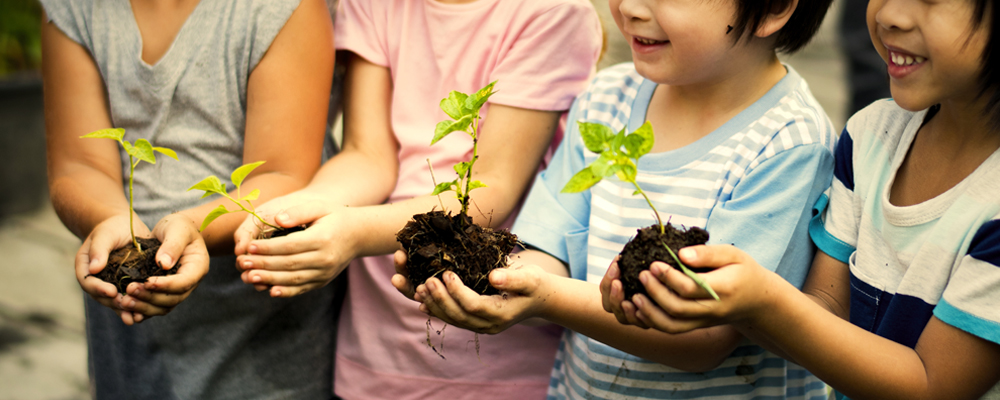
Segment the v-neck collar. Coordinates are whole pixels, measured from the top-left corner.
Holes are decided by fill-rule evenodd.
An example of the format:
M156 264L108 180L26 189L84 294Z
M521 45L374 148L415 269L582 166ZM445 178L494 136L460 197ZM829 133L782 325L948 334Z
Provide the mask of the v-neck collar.
M197 35L193 32L200 31L199 27L205 26L206 19L213 14L212 5L219 2L200 0L180 28L166 52L152 65L142 59L143 40L131 4L130 0L118 0L118 7L113 8L119 11L115 18L127 25L130 32L125 51L132 61L138 66L137 70L139 75L146 84L155 88L159 88L172 82L184 71L186 64L179 61L189 59L192 52L201 47L204 39L207 35Z

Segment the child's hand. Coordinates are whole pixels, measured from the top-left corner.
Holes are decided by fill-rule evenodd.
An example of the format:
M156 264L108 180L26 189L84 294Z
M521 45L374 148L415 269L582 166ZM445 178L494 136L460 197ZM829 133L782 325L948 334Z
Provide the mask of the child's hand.
M356 228L363 229L359 224L351 221L350 209L298 191L277 200L283 205L294 204L277 215L274 219L282 228L308 224L309 229L282 237L254 241L252 236L246 235L247 222L237 232L237 267L243 271L241 277L244 283L253 284L258 291L269 290L271 297L292 297L324 286L334 279L357 256L356 235L349 230Z
M121 214L107 219L95 226L78 251L75 257L75 270L78 282L83 290L95 300L101 304L115 311L126 325L131 325L136 322L132 312L122 309L121 304L122 296L118 294L115 285L103 281L95 276L90 276L98 273L105 268L110 254L113 250L123 247L132 240L129 228L129 218L128 214ZM134 227L137 236L149 236L149 229L140 221L136 220Z
M602 304L604 309L609 312L614 314L616 318L621 324L638 326L644 329L649 329L648 325L636 317L636 307L632 301L624 299L624 292L622 284L620 280L620 271L617 264L618 256L612 262L608 269L599 286L602 296Z
M160 220L153 230L153 235L162 242L154 260L165 270L172 269L179 259L180 265L174 275L152 277L145 283L131 282L126 289L127 295L120 299L122 309L132 312L135 323L154 316L165 315L188 297L208 271L210 259L205 243L194 221L182 214L172 214Z
M321 215L300 223L294 223L285 210L309 204L312 209L321 210L327 201L321 196L305 191L297 191L271 200L256 208L256 212L270 223L285 228L289 228L301 225L307 225L318 219ZM234 233L234 239L235 245L234 252L237 256L247 254L247 249L251 242L259 238L262 232L262 224L254 217L248 214L244 221Z
M636 318L652 328L670 333L680 333L704 327L730 323L737 323L758 318L769 306L776 288L782 287L783 280L776 274L763 268L744 252L730 245L701 246L682 248L678 255L688 267L710 267L718 269L700 276L707 281L720 297L721 301L716 301L692 280L681 272L664 263L654 262L648 271L643 271L639 277L647 289L648 296L637 295L633 299L637 310L635 314Z
M520 322L538 315L545 296L549 291L545 288L552 275L535 265L517 265L507 268L494 270L489 274L490 283L497 289L501 290L503 294L487 296L480 295L464 285L455 273L449 271L442 274L442 279L431 278L416 288L414 299L421 302L420 310L453 325L479 333L494 334L499 333Z

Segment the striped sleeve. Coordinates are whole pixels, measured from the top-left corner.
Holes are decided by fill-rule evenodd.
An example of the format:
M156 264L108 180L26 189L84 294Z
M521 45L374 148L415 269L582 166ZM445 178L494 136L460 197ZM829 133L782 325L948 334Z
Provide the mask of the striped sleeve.
M855 202L854 155L855 143L848 129L853 125L849 123L841 135L836 146L834 156L834 178L828 192L819 198L813 212L814 216L809 228L810 237L819 249L828 255L842 262L847 263L850 256L856 249L858 237L858 227L860 215L854 206Z
M966 253L963 257L945 289L942 299L934 309L934 315L944 322L977 336L995 343L1000 343L1000 214L978 228Z

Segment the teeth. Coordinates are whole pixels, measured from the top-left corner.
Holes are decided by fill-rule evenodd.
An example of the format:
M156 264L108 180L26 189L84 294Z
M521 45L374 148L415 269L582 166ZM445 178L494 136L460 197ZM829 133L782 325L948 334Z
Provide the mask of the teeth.
M907 56L896 53L891 53L890 58L892 63L896 65L902 66L906 66L923 63L926 59L925 57L915 56Z
M659 43L659 41L641 38L640 37L636 37L636 39L639 43L647 45L651 45L654 44Z

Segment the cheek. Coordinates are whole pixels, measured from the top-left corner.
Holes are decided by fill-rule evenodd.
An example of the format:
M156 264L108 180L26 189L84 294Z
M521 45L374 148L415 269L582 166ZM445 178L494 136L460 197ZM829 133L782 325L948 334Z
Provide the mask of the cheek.
M884 0L871 0L868 4L866 15L866 21L871 41L878 52L884 60L888 60L888 53L882 44L877 33L877 25L878 27L877 17L879 10L881 10Z

